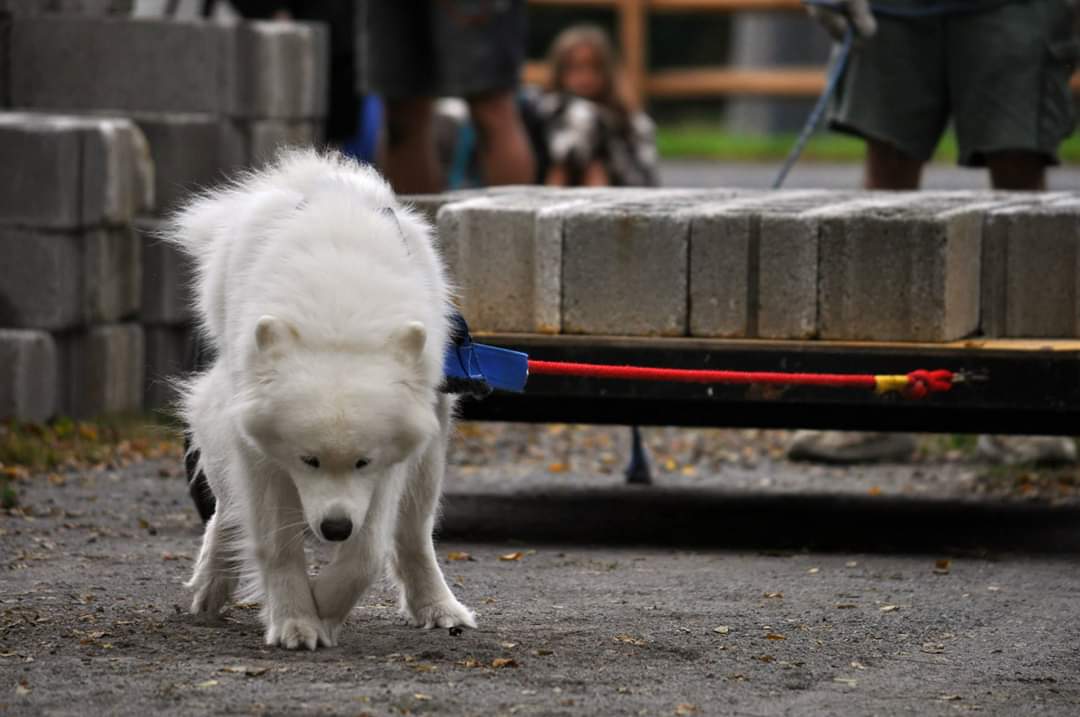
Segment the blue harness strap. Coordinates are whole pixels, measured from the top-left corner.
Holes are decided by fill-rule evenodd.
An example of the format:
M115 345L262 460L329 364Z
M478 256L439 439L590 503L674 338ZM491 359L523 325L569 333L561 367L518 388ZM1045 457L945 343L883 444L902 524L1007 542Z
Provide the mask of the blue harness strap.
M447 347L444 362L444 382L441 389L444 393L466 394L482 399L496 390L516 392L523 392L528 376L528 355L520 352L473 342L467 323L461 313L455 312L452 318L453 326L453 340Z

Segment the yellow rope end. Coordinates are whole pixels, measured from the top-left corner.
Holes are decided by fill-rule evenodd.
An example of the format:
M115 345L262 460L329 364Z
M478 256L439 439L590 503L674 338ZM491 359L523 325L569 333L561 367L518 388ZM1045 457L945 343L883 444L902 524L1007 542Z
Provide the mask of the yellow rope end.
M905 375L875 375L876 393L882 393L899 392L907 389L910 383L909 377Z

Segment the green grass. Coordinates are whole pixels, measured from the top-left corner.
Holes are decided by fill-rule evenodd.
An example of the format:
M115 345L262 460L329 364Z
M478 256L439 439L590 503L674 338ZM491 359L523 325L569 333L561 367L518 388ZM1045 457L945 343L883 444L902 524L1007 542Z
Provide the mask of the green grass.
M786 133L766 135L745 135L731 133L718 126L698 123L662 125L657 130L657 144L660 155L666 159L711 159L736 162L783 161L796 139L796 133ZM841 162L861 162L864 152L864 143L859 139L831 132L818 132L811 138L802 156L802 161ZM942 139L933 161L955 163L957 155L955 136L950 132ZM1080 135L1075 134L1064 142L1059 151L1062 161L1068 163L1080 163Z

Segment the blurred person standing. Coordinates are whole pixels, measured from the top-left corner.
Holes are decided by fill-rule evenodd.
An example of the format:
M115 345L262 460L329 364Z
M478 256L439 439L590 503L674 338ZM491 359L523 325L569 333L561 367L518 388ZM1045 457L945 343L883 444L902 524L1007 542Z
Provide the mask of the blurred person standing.
M809 11L838 40L851 23L858 36L831 107L830 128L865 139L864 188L875 190L918 190L924 165L931 158L950 119L955 130L961 166L988 167L993 188L1003 190L1038 191L1046 189L1046 168L1057 163L1058 146L1073 130L1076 118L1069 82L1080 54L1076 30L1080 9L1075 0L875 0L837 0L835 9L810 6ZM910 459L917 447L911 434L799 431L789 447L789 458L837 463ZM1068 438L1011 438L980 436L977 451L984 458L1004 462L1076 462L1076 444Z
M382 169L397 193L428 193L442 191L445 182L436 156L434 133L434 101L440 97L463 97L478 135L480 169L485 185L531 183L535 177L535 162L515 96L524 55L525 31L525 0L358 0L358 24L361 90L380 94L384 100L387 132Z

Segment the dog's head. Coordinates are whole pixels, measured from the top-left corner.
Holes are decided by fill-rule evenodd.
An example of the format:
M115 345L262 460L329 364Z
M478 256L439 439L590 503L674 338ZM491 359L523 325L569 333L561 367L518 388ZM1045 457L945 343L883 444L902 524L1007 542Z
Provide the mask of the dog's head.
M440 432L434 388L423 380L422 362L427 333L422 322L409 322L395 329L377 350L357 351L307 348L296 329L278 317L262 316L256 324L254 348L258 379L240 417L246 435L289 474L300 496L305 522L318 537L331 541L344 540L360 531L377 487L395 467L417 458L420 450Z

